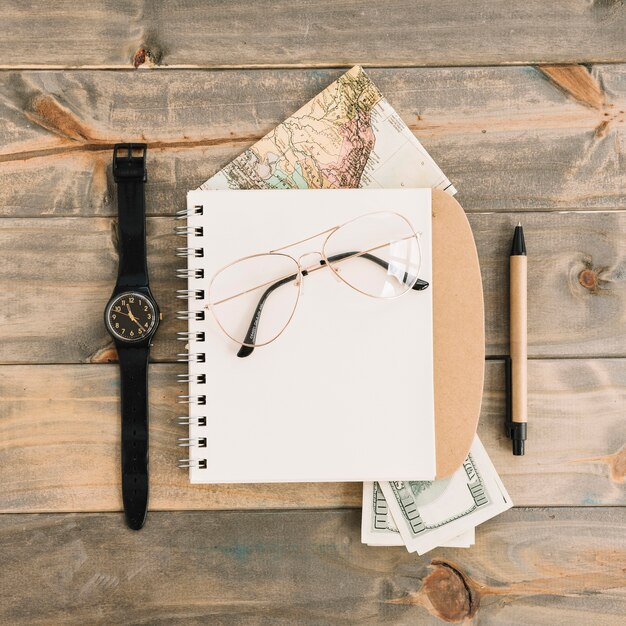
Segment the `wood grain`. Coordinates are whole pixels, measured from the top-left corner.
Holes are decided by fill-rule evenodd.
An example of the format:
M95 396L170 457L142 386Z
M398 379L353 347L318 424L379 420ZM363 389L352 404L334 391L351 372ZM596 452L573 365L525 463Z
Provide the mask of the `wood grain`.
M144 1L99 0L83 5L65 0L56 3L54 12L41 0L24 5L5 1L1 4L5 31L0 42L0 58L4 67L109 67L120 68L166 66L202 67L279 66L343 66L358 63L380 66L419 65L490 65L516 63L620 62L626 60L623 40L626 18L623 4L616 0L563 0L557 3L529 0L514 7L504 0L455 2L451 0L429 0L417 3L406 0L389 0L383 4L368 1L324 0L302 3L275 0L270 4L249 0L225 3L217 0L173 4Z
M86 71L0 72L0 116L7 122L0 129L0 216L111 216L117 213L110 170L111 146L119 140L145 140L150 144L147 205L150 215L167 215L184 206L185 195L333 81L341 70L173 71L162 72ZM576 67L542 71L529 67L371 69L369 74L460 191L458 198L467 212L561 209L626 209L626 179L623 175L623 155L626 151L626 65L600 65L592 68Z
M587 68L581 65L543 65L538 68L567 94L586 105L599 110L603 110L606 103L602 87L588 70Z
M58 511L112 511L121 509L119 478L119 394L117 366L111 365L38 366L0 366L0 512ZM531 360L529 367L529 438L526 457L512 459L509 440L504 437L504 398L503 363L492 361L486 363L485 393L479 432L516 505L552 506L626 505L626 494L623 483L626 475L626 430L622 408L626 402L626 359L588 360ZM151 365L151 422L150 433L151 509L158 510L252 508L323 508L361 505L361 484L189 485L186 473L175 467L177 458L184 455L176 445L177 436L186 436L186 428L176 425L176 394L185 392L175 381L175 374L184 370L177 365L159 364Z
M115 281L117 260L114 219L53 218L37 219L0 219L0 363L51 363L106 362L111 359L112 343L101 318ZM523 219L529 253L529 354L534 357L583 356L626 356L626 330L621 322L626 300L626 211L609 212L525 213ZM470 214L470 221L478 247L484 289L488 356L508 354L508 257L516 214ZM185 328L185 323L174 319L176 311L185 307L185 301L176 299L175 290L183 285L174 278L176 267L184 267L184 260L174 257L174 249L183 241L174 234L174 218L149 218L148 223L149 267L153 289L165 318L155 339L154 361L172 361L183 346L174 333ZM306 302L302 306L316 306Z
M528 253L528 354L532 357L626 356L626 328L622 322L624 303L620 301L626 297L626 211L599 213L574 213L474 214L469 216L477 246L483 280L487 341L487 354L499 356L509 353L508 261L514 227L521 219L524 229Z
M481 624L622 624L626 606L624 563L626 559L626 519L619 509L547 509L514 509L478 528L476 545L470 549L437 549L421 557L406 552L405 548L376 548L360 545L360 511L276 512L222 512L152 513L140 534L124 528L121 515L0 515L0 550L3 556L3 584L0 588L0 621L12 625L145 623L158 624L388 624L399 625L457 623L472 620Z
M590 359L552 360L529 360L528 369L528 439L524 457L511 457L511 442L504 434L504 368L501 362L487 361L485 390L478 432L516 506L567 505L626 505L626 425L623 418L623 408L626 404L626 359Z

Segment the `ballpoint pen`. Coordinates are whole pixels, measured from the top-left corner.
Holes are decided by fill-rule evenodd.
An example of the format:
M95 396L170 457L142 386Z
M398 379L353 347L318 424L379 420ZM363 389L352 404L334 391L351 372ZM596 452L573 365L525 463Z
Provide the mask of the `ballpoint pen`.
M507 390L507 435L512 441L512 450L514 455L524 455L527 435L527 261L525 241L522 226L519 222L515 229L510 259L510 356L506 358Z

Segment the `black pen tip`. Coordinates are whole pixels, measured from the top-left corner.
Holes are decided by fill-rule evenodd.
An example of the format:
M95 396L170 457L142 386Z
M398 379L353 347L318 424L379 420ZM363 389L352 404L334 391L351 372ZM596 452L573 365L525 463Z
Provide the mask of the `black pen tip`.
M515 228L511 252L511 256L515 256L520 255L526 256L526 251L525 240L524 236L523 229L520 222Z
M512 439L512 447L513 455L518 456L523 456L525 452L525 444L524 440L518 439Z

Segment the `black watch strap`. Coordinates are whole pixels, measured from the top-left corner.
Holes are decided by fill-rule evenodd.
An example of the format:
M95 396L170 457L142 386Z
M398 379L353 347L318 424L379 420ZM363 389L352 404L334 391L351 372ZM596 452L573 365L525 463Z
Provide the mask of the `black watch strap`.
M118 345L118 351L121 379L122 437L121 459L123 504L127 523L130 528L137 530L143 526L147 510L148 492L148 410L147 383L149 348Z
M142 528L146 517L149 485L148 478L148 395L147 385L149 350L149 342L144 342L140 345L128 345L117 342L120 369L122 422L121 429L121 465L123 502L127 525L136 530ZM116 291L135 290L148 287L148 277L146 253L145 200L144 186L147 179L146 158L147 144L126 143L114 145L113 164L113 177L117 184L118 210L119 267Z
M145 211L145 196L144 185L147 179L146 158L147 144L129 143L128 144L115 144L113 160L113 176L117 184L118 200L118 213L119 267L117 284L118 288L127 288L148 285L146 250Z

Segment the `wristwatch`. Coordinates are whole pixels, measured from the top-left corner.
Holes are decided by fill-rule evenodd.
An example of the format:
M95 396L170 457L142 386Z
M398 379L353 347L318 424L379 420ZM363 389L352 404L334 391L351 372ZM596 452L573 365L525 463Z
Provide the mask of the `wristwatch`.
M119 266L117 282L105 310L105 324L116 345L120 366L121 410L121 451L122 493L126 522L130 528L138 530L143 526L147 512L148 486L148 364L151 342L161 318L158 306L149 288L146 249L144 184L147 180L146 161L147 144L115 144L113 154L113 176L118 188L118 232Z

